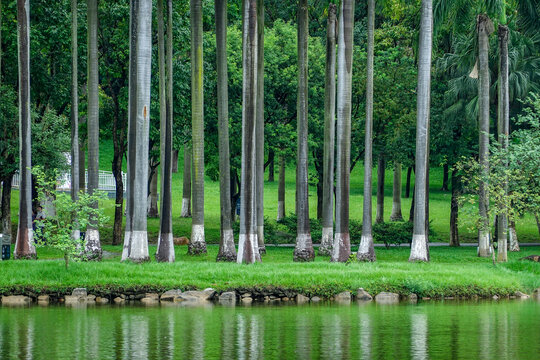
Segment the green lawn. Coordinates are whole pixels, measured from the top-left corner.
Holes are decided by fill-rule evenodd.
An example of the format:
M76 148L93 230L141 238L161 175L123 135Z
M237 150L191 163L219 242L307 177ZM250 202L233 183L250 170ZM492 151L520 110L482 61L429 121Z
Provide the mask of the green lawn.
M432 168L430 172L430 218L436 237L437 241L449 241L450 193L440 191L442 184L442 168ZM218 243L220 231L219 183L207 179L205 185L205 219L206 239L208 243ZM191 219L180 218L182 194L182 185L183 155L181 150L179 162L179 173L173 174L173 232L175 237L184 236L189 237L191 232ZM358 164L351 175L351 189L350 212L351 219L362 220L363 189L363 165ZM277 210L278 175L276 171L276 182L268 182L268 173L265 174L265 186L264 191L265 207L265 215L269 221L275 221ZM540 241L534 218L528 215L517 221L517 227L518 237L521 242L536 242ZM291 164L286 170L286 213L294 211L295 183L295 167ZM100 169L111 171L113 145L111 140L102 140L100 147ZM103 243L110 243L112 238L112 224L114 216L114 201L110 200L101 205L111 220L101 231ZM388 222L392 205L392 170L387 170L385 180L385 218ZM468 242L476 241L476 231L470 222L464 221L460 225L460 233L461 241ZM159 219L148 219L149 238L153 242L157 241L159 226ZM310 217L315 219L317 201L316 190L315 186L310 186ZM12 198L12 216L15 232L16 228L18 209L18 192L14 190ZM404 216L407 220L412 198L402 198L402 211ZM376 188L376 169L373 171L373 215L375 218ZM461 220L471 219L470 211L461 210ZM403 169L403 197L405 192L406 169ZM359 243L360 239L351 239L353 244ZM320 239L314 239L317 243Z
M12 292L21 293L34 292L65 293L76 287L85 287L91 290L106 292L118 290L159 291L176 288L187 289L212 287L218 290L264 288L282 288L312 295L329 296L345 290L354 291L361 286L373 294L383 291L393 291L405 295L413 292L421 296L441 297L446 296L484 296L513 294L517 290L529 292L540 286L540 263L517 260L521 257L540 252L540 247L525 247L521 253L509 253L509 263L493 265L490 259L478 258L474 248L432 247L430 263L408 263L408 248L376 249L377 263L330 263L328 257L317 257L313 263L292 263L293 248L269 246L262 263L253 265L241 265L233 263L215 263L218 245L209 245L207 256L191 257L186 255L187 246L176 246L176 263L156 263L153 259L156 247L150 247L152 261L143 264L123 263L119 261L120 246L104 246L106 251L117 253L101 262L72 263L67 271L59 253L45 248L38 248L39 261L0 261L0 293Z

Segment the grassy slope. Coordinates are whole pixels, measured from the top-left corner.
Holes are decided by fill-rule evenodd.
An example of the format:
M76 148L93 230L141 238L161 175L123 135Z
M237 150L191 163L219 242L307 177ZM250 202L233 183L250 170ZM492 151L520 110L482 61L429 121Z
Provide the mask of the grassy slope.
M219 290L278 287L313 295L329 296L345 290L354 291L361 286L373 294L383 291L392 291L404 294L414 292L421 296L441 297L446 296L484 296L513 294L518 289L528 291L540 287L540 264L527 261L518 261L519 257L540 252L540 248L527 248L519 254L511 253L509 263L493 266L490 260L476 257L475 248L458 248L436 247L431 250L431 263L408 263L408 249L376 249L378 261L374 263L353 263L348 265L331 263L325 258L318 257L314 263L292 263L292 248L269 247L262 263L249 266L227 263L216 263L217 245L210 245L208 256L189 257L185 246L176 247L177 262L173 264L157 263L153 261L144 264L120 263L118 256L96 263L72 263L69 269L65 270L63 260L25 261L14 261L0 262L0 292L69 292L72 288L81 286L90 289L105 291L136 289L143 291L161 291L174 288L184 289L213 287ZM37 249L40 259L58 258L60 254L48 249ZM121 252L121 247L104 246L108 251ZM155 246L151 246L151 254L155 253Z
M448 241L449 231L450 193L440 191L442 184L442 168L432 168L430 172L430 218L438 241ZM219 243L220 210L219 203L219 183L207 179L205 186L205 224L207 243ZM179 173L173 174L173 232L175 236L190 236L191 230L191 219L180 218L182 189L183 154L181 150L179 161ZM351 176L351 196L350 209L351 219L362 220L363 186L363 166L358 163ZM276 182L265 182L265 214L272 222L277 214L278 172L275 173ZM517 221L518 238L523 242L537 242L539 238L534 218L529 215ZM294 211L295 177L295 168L291 166L287 169L286 178L286 212ZM100 169L111 171L113 145L111 140L102 140L100 146ZM387 170L385 180L385 219L389 220L392 204L392 170ZM110 200L103 205L110 220L106 227L101 232L104 243L110 243L112 236L112 223L114 215L114 201ZM463 241L475 241L476 232L473 228L473 224L463 221L460 225L460 235ZM159 219L148 219L148 230L151 241L157 241L159 226ZM310 217L315 219L317 200L315 186L310 186ZM18 192L14 191L12 202L12 213L14 225L16 224L18 211ZM412 199L402 198L402 214L407 220ZM375 218L376 188L376 169L373 171L373 215ZM461 221L470 218L470 209L461 211ZM405 191L406 169L403 169L403 197ZM353 244L358 243L361 239L351 239ZM269 175L265 173L266 181Z

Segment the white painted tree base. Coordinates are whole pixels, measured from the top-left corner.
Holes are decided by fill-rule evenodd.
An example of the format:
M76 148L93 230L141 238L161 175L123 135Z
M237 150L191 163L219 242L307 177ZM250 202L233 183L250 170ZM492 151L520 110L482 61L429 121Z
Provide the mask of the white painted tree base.
M33 230L34 229L30 228L25 230L28 231L28 243L27 245L29 250L28 254L18 254L16 251L18 247L16 242L15 246L15 249L13 254L15 259L20 258L35 258L36 256L36 249L34 245L34 235ZM17 240L18 242L19 236L17 236Z
M508 230L509 237L510 251L513 252L519 252L520 250L519 242L518 241L516 232L515 228L511 227L509 227L509 232Z
M126 231L125 236L125 241L122 256L122 261L129 260L136 262L141 262L149 260L148 247L148 240L146 231Z
M260 225L258 226L257 227L257 233L258 249L259 253L266 253L265 245L264 240L264 225Z
M347 244L349 237L349 233L340 233L336 232L334 238L331 260L333 262L341 261L344 262L349 258L351 252L350 249L350 242ZM341 254L341 259L339 258Z
M158 243L156 255L160 254L160 250L161 246L164 246L169 249L168 253L168 257L165 259L160 257L158 261L167 262L174 262L175 260L174 244L173 239L173 235L172 233L169 233L165 234L160 234L158 238Z
M319 248L318 254L321 255L331 255L332 251L333 241L333 228L331 227L323 227L322 229L321 244Z
M409 259L410 262L417 261L422 261L426 262L430 260L428 258L426 236L425 234L413 234L411 245L411 251Z
M222 244L217 257L217 261L236 261L237 257L234 240L234 234L232 229L228 229L226 230L222 230Z
M181 217L186 218L191 216L190 209L190 199L188 198L183 198L182 201L181 213Z
M237 263L241 264L242 263L254 263L258 260L259 252L258 254L257 235L255 234L250 234L249 236L246 234L239 234L239 242L237 259ZM245 258L245 252L249 253L252 255L250 260Z
M188 254L199 254L206 253L205 232L204 225L197 224L193 224L192 229L191 238L188 247Z
M357 254L357 259L363 261L376 261L373 242L373 237L370 235L362 235L359 247Z
M277 216L277 220L280 220L284 218L285 206L284 201L278 201L278 207Z
M102 250L100 244L100 237L99 230L95 229L87 229L85 237L85 253L89 260L101 260Z
M485 231L479 231L478 254L479 257L488 257L492 255L492 253L490 243L489 232Z

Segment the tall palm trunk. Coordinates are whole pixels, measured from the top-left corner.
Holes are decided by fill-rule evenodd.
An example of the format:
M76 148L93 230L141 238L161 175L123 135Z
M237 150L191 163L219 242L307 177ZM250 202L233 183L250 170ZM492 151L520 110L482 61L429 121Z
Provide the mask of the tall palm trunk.
M243 0L243 91L242 124L241 195L239 244L237 258L237 263L253 263L260 260L260 255L258 251L257 231L256 190L256 158L255 154L256 142L255 132L256 128L257 100L257 17L257 0Z
M203 94L203 32L202 9L202 0L190 0L191 42L191 76L192 84L191 88L192 94L192 147L193 155L192 159L193 163L192 184L193 211L191 240L188 247L188 254L195 255L206 253L206 248L204 223L204 124L203 103L204 99Z
M353 46L354 8L355 2L351 0L341 0L338 28L338 45L337 68L338 79L337 96L337 129L336 190L336 227L331 261L346 262L351 254L349 228L349 199L350 177L350 152L351 130L351 106Z
M71 37L72 69L71 105L71 197L74 202L78 199L79 189L79 147L78 116L79 118L78 109L78 31L77 0L71 0L71 14L72 18ZM79 239L80 235L79 229L75 229L73 232L73 239Z
M386 162L385 155L381 154L378 159L377 174L377 192L376 219L376 223L384 223L384 186L385 178Z
M314 253L310 230L309 216L308 187L308 146L307 142L308 134L308 36L309 32L308 13L308 7L307 0L299 0L298 5L298 89L297 112L297 134L298 138L297 151L297 168L296 191L297 215L297 231L296 246L294 252L294 261L312 261L314 257Z
M187 142L184 146L184 154L183 161L184 159L183 172L183 184L182 199L181 218L187 218L191 217L191 178L192 160L191 162L192 153L191 148Z
M429 249L427 241L426 224L427 189L428 155L429 149L428 145L429 139L430 97L431 65L432 43L432 25L433 21L432 6L432 0L422 0L421 20L419 44L418 67L417 104L416 157L415 158L416 162L414 196L414 212L413 233L409 261L429 261Z
M395 160L394 164L393 181L393 194L392 211L390 217L390 221L403 221L403 218L401 208L401 202L402 180L402 172L401 163Z
M365 136L364 171L363 213L363 217L361 241L357 255L358 259L364 261L376 261L373 242L372 225L372 169L373 159L372 155L373 151L372 144L373 122L373 92L374 62L374 28L375 6L375 0L368 0L368 22L367 57L366 99L366 113Z
M31 168L31 129L30 106L30 21L29 10L30 12L29 0L17 0L18 44L19 89L19 164L20 180L19 203L19 221L14 256L17 259L30 259L36 257L36 251L34 246L32 224L32 191Z
M508 223L509 238L510 246L510 251L515 252L519 252L520 248L514 220L510 220ZM540 234L540 218L538 214L535 215L539 234Z
M160 229L156 254L156 260L166 262L175 262L175 257L172 226L172 176L173 160L172 137L173 93L172 78L173 74L172 69L172 0L167 0L167 41L166 62L165 59L165 48L163 0L158 0L158 38L159 46L160 98L160 156L161 178L161 205Z
M318 254L326 256L332 254L333 236L334 205L333 203L334 195L333 191L334 185L334 164L335 142L335 112L336 90L335 78L336 48L336 5L330 2L328 9L326 49L325 84L325 117L324 140L323 167L322 232L322 236Z
M235 261L237 256L234 241L234 236L232 227L231 212L230 161L229 138L228 89L227 58L227 0L215 0L215 7L216 35L217 50L217 71L218 81L217 90L218 112L219 163L220 183L220 201L221 221L220 242L219 251L217 257L217 261Z
M149 168L149 189L147 205L147 216L151 218L159 218L158 205L158 183L157 164L153 170L152 168L154 164L150 164Z
M450 237L449 246L460 246L458 225L459 207L460 186L460 182L459 175L457 175L456 170L453 169L451 177L451 185L452 189L451 198L450 226Z
M99 189L99 99L98 54L97 36L98 30L98 7L97 0L87 0L87 18L88 24L87 28L88 40L88 61L87 65L88 71L88 89L87 93L88 103L87 109L88 117L87 123L88 139L88 192L91 196L95 191ZM85 252L88 259L100 260L102 252L100 242L100 235L94 219L90 219L86 234L86 243ZM100 205L97 202L92 205L96 208Z
M503 150L508 149L509 121L509 98L508 69L508 35L509 31L507 26L499 25L498 29L499 51L499 70L498 115L498 132L499 142ZM505 209L498 217L497 229L498 257L498 261L503 262L507 262L508 234L508 214L506 206L508 190L508 180L505 176L503 185L505 190L505 197L504 202ZM505 167L508 167L508 162L505 160Z
M152 16L152 0L132 0L130 7L130 54L129 87L128 132L128 142L127 161L128 165L127 184L127 200L126 207L127 211L124 244L122 256L122 260L130 260L136 262L149 261L146 211L148 187L148 170L150 107L150 91L152 36L151 32Z
M285 217L285 159L283 155L279 155L279 168L278 191L278 197L277 218L278 221Z
M479 190L479 207L480 223L478 233L478 256L483 257L489 257L492 253L490 242L490 238L488 213L489 201L487 177L489 172L489 124L490 120L489 113L489 92L490 84L488 59L489 47L489 36L493 30L493 25L487 15L478 15L477 32L478 30L478 44L479 50L478 54L479 82L478 94L479 110L479 160L481 168L481 180Z

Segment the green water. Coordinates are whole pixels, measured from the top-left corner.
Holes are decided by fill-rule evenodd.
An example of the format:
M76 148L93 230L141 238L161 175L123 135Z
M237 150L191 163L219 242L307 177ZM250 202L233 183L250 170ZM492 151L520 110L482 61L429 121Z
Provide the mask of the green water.
M92 306L75 308L62 306L14 308L0 307L0 359L256 359L525 359L540 359L540 303L531 301L511 301L500 303L487 302L473 303L437 302L414 305L384 306L374 304L343 306L333 305L225 307L221 306L189 307L175 305L151 307L127 306Z

